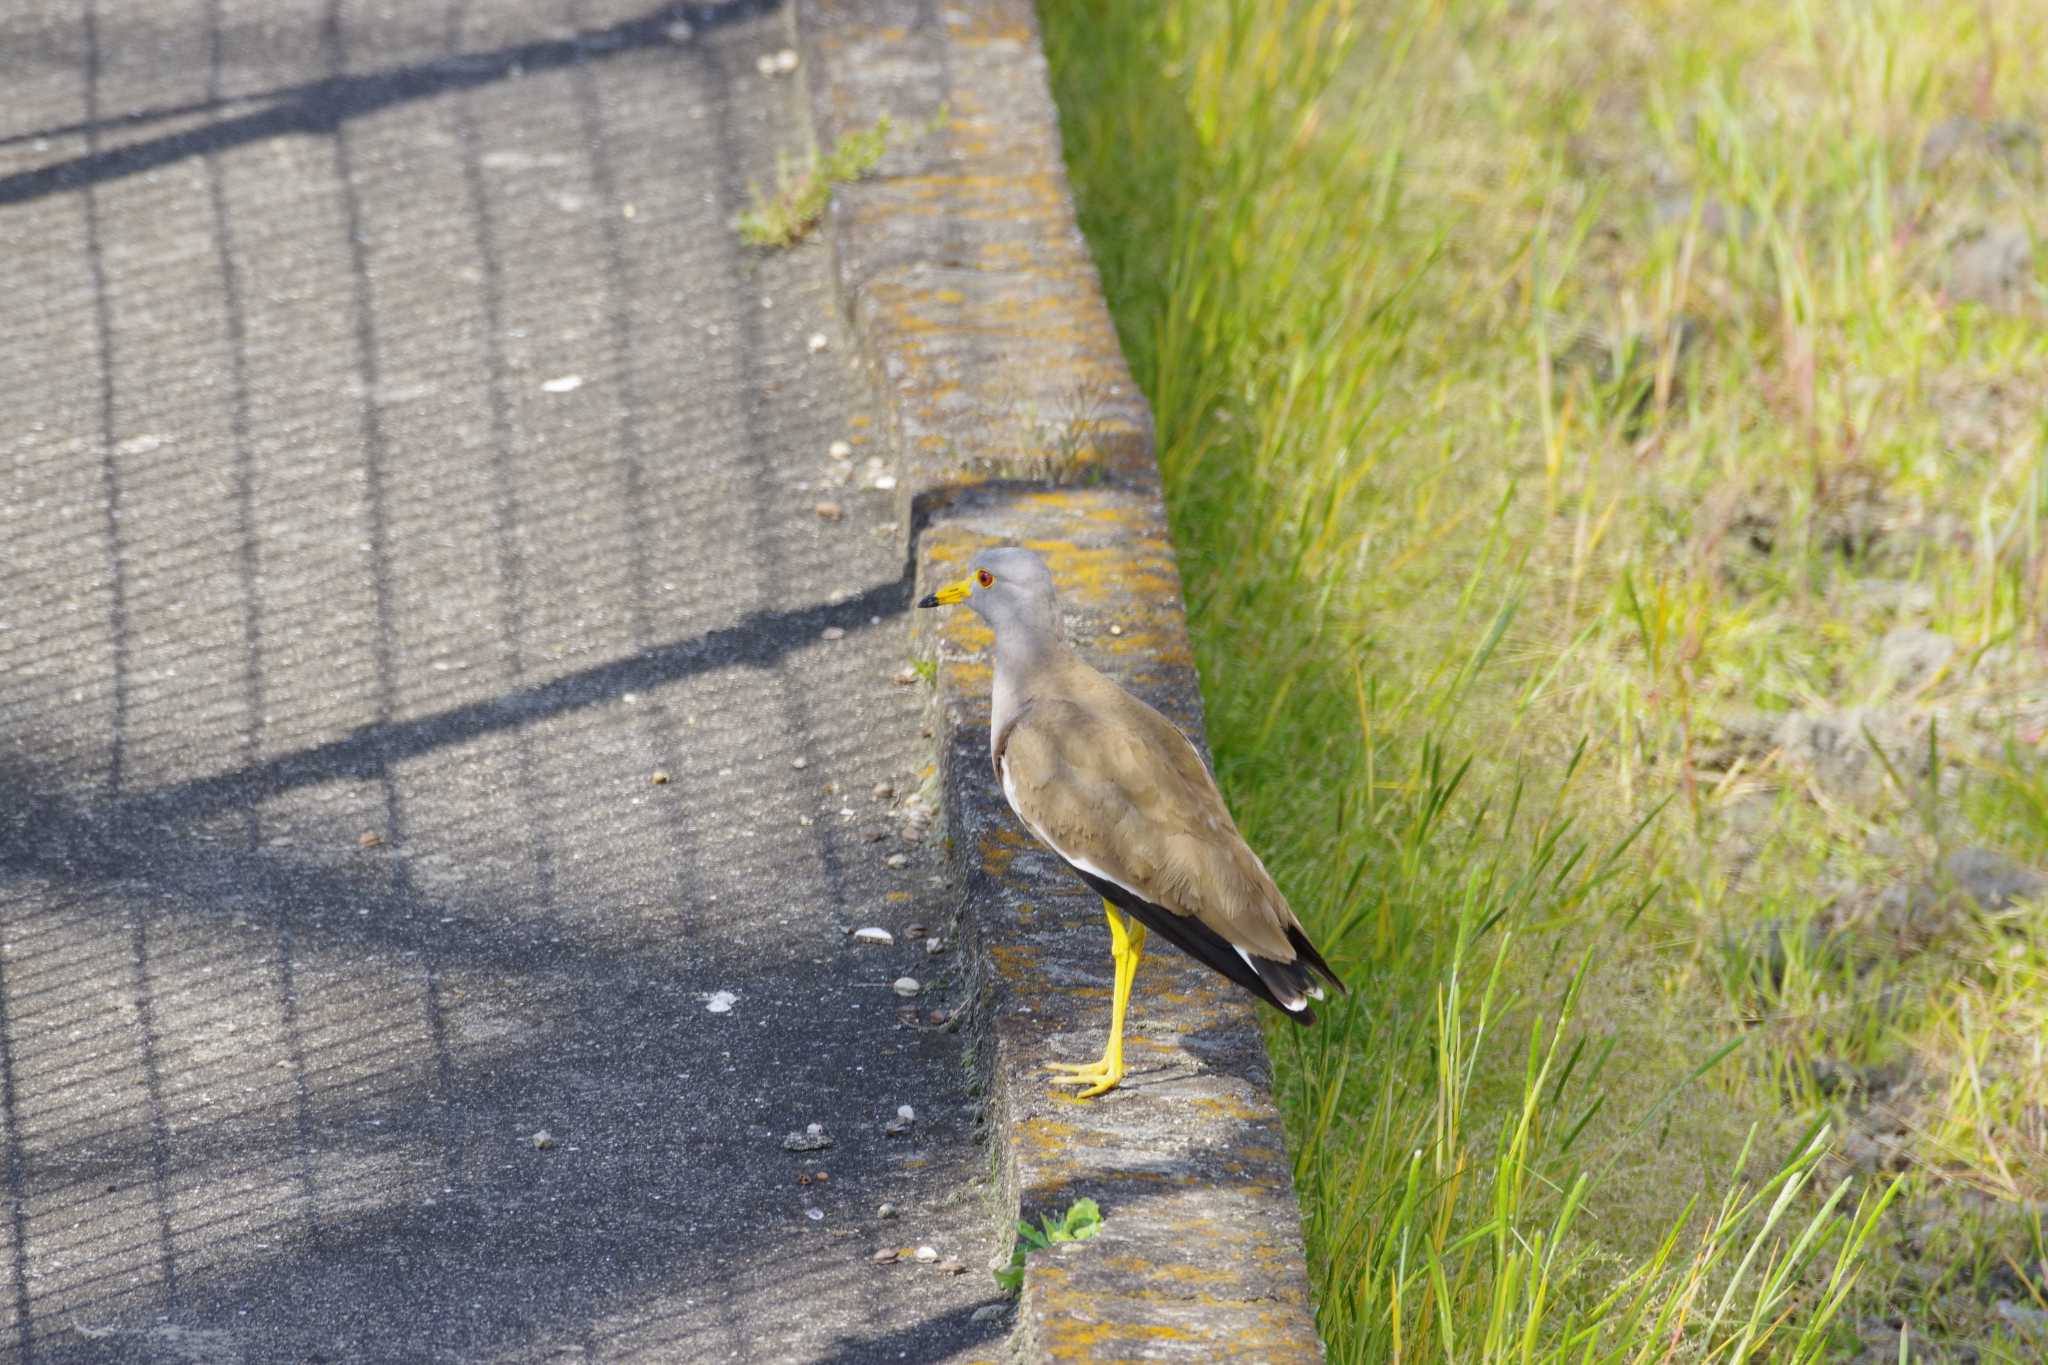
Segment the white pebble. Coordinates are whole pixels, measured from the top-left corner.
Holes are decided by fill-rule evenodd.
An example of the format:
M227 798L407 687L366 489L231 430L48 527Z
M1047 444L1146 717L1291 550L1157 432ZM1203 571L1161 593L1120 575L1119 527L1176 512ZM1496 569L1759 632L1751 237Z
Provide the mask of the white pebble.
M836 641L843 638L846 633L844 627L832 626L824 629L821 633L821 638L827 641Z
M793 769L800 770L807 768L808 764L807 758L799 756L791 760L791 766Z
M584 382L583 376L570 374L545 381L541 386L544 393L555 394L572 392L580 388Z
M721 990L716 992L700 995L700 999L704 1001L707 1012L723 1014L731 1010L737 998L733 991Z
M893 984L893 988L898 995L908 997L917 995L921 989L921 984L914 978L905 976L897 979Z
M893 869L899 869L907 866L909 860L907 855L899 852L891 854L885 859L885 865Z
M844 460L850 459L853 453L853 448L849 442L843 439L833 441L827 449L832 458Z
M825 1215L822 1210L815 1207L806 1208L806 1217L812 1221L822 1221Z
M897 1116L906 1121L914 1121L916 1117L914 1107L907 1104L898 1106Z
M895 489L897 485L897 479L892 475L885 474L876 478L873 483L873 487L878 490L887 491Z
M915 1259L923 1263L931 1263L938 1260L938 1254L935 1248L928 1245L922 1245L915 1250Z
M890 931L880 927L869 926L857 929L852 936L858 942L872 943L887 946L893 944L894 938Z
M807 340L807 348L812 354L825 350L829 345L829 338L823 332L813 332Z

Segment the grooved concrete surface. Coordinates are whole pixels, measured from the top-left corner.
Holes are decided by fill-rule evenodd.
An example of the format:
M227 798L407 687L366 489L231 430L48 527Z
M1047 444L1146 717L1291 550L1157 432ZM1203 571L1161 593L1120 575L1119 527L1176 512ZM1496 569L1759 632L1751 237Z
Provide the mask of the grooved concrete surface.
M747 186L804 141L796 87L754 68L790 37L773 5L659 7L619 0L13 0L0 22L0 1144L0 1358L37 1361L971 1360L999 1354L1003 1321L975 1323L996 1241L960 1040L928 1023L964 989L904 931L954 932L937 849L901 840L901 800L928 759L922 688L900 686L909 585L895 498L864 487L874 428L818 246L767 259L742 253L728 227ZM875 1247L924 1243L968 1269L871 1265ZM816 1121L836 1145L796 1156L782 1135ZM866 923L897 930L896 948L857 948L842 931ZM932 983L909 1016L887 983L906 972ZM847 485L825 448L842 435L859 443ZM901 1103L919 1115L909 1137L881 1133Z

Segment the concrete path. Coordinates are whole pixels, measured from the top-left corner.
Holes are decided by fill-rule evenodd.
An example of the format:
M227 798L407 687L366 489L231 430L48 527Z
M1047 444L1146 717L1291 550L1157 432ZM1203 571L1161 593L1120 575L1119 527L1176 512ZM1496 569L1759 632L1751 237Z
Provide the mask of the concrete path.
M0 1358L67 1361L974 1360L999 1353L993 1212L963 1046L932 1017L954 1006L952 904L935 838L913 841L927 690L903 683L909 579L887 451L834 306L823 247L763 258L740 249L729 227L748 186L806 142L799 89L755 64L790 43L788 16L770 4L659 7L621 0L17 0L0 15L0 1023ZM926 1244L966 1268L872 1264L877 1246ZM815 1122L835 1145L792 1154L783 1136ZM870 923L897 931L895 947L860 947L844 931ZM904 1103L918 1116L906 1136L882 1131ZM929 983L913 1002L889 986L906 973Z

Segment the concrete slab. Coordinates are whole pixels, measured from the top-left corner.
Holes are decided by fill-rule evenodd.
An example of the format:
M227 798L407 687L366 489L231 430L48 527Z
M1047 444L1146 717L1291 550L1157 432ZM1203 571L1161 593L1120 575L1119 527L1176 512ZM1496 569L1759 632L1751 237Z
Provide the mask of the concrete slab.
M792 33L776 6L362 0L30 0L0 16L0 249L9 277L0 309L0 559L11 591L0 613L0 1351L24 1361L978 1360L996 1352L988 1172L962 1039L931 1021L967 989L958 951L928 956L912 924L951 944L954 904L934 842L901 839L930 759L920 690L890 681L907 659L903 513L861 470L898 461L840 320L826 251L748 255L728 229L748 186L807 141L798 85L755 70ZM875 1248L922 1243L967 1268L872 1264ZM782 1138L815 1121L835 1145L792 1154ZM897 930L891 949L846 938L861 923ZM903 1103L919 1116L907 1137L882 1131ZM928 983L913 1002L889 989L906 973Z

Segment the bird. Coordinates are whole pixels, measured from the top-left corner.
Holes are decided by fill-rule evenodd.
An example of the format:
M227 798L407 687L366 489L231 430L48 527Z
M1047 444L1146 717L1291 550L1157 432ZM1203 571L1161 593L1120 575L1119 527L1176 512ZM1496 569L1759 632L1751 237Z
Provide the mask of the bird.
M1302 1024L1313 1023L1324 982L1344 994L1345 986L1312 942L1262 862L1242 837L1207 766L1191 741L1168 718L1086 662L1068 642L1052 573L1037 552L1019 546L981 551L964 577L921 598L920 609L967 604L996 634L989 752L996 780L1019 821L1101 898L1108 922L1114 971L1109 1032L1102 1057L1093 1063L1047 1063L1060 1077L1051 1084L1081 1086L1076 1098L1091 1099L1116 1087L1126 1074L1122 1049L1125 1015L1149 930Z

